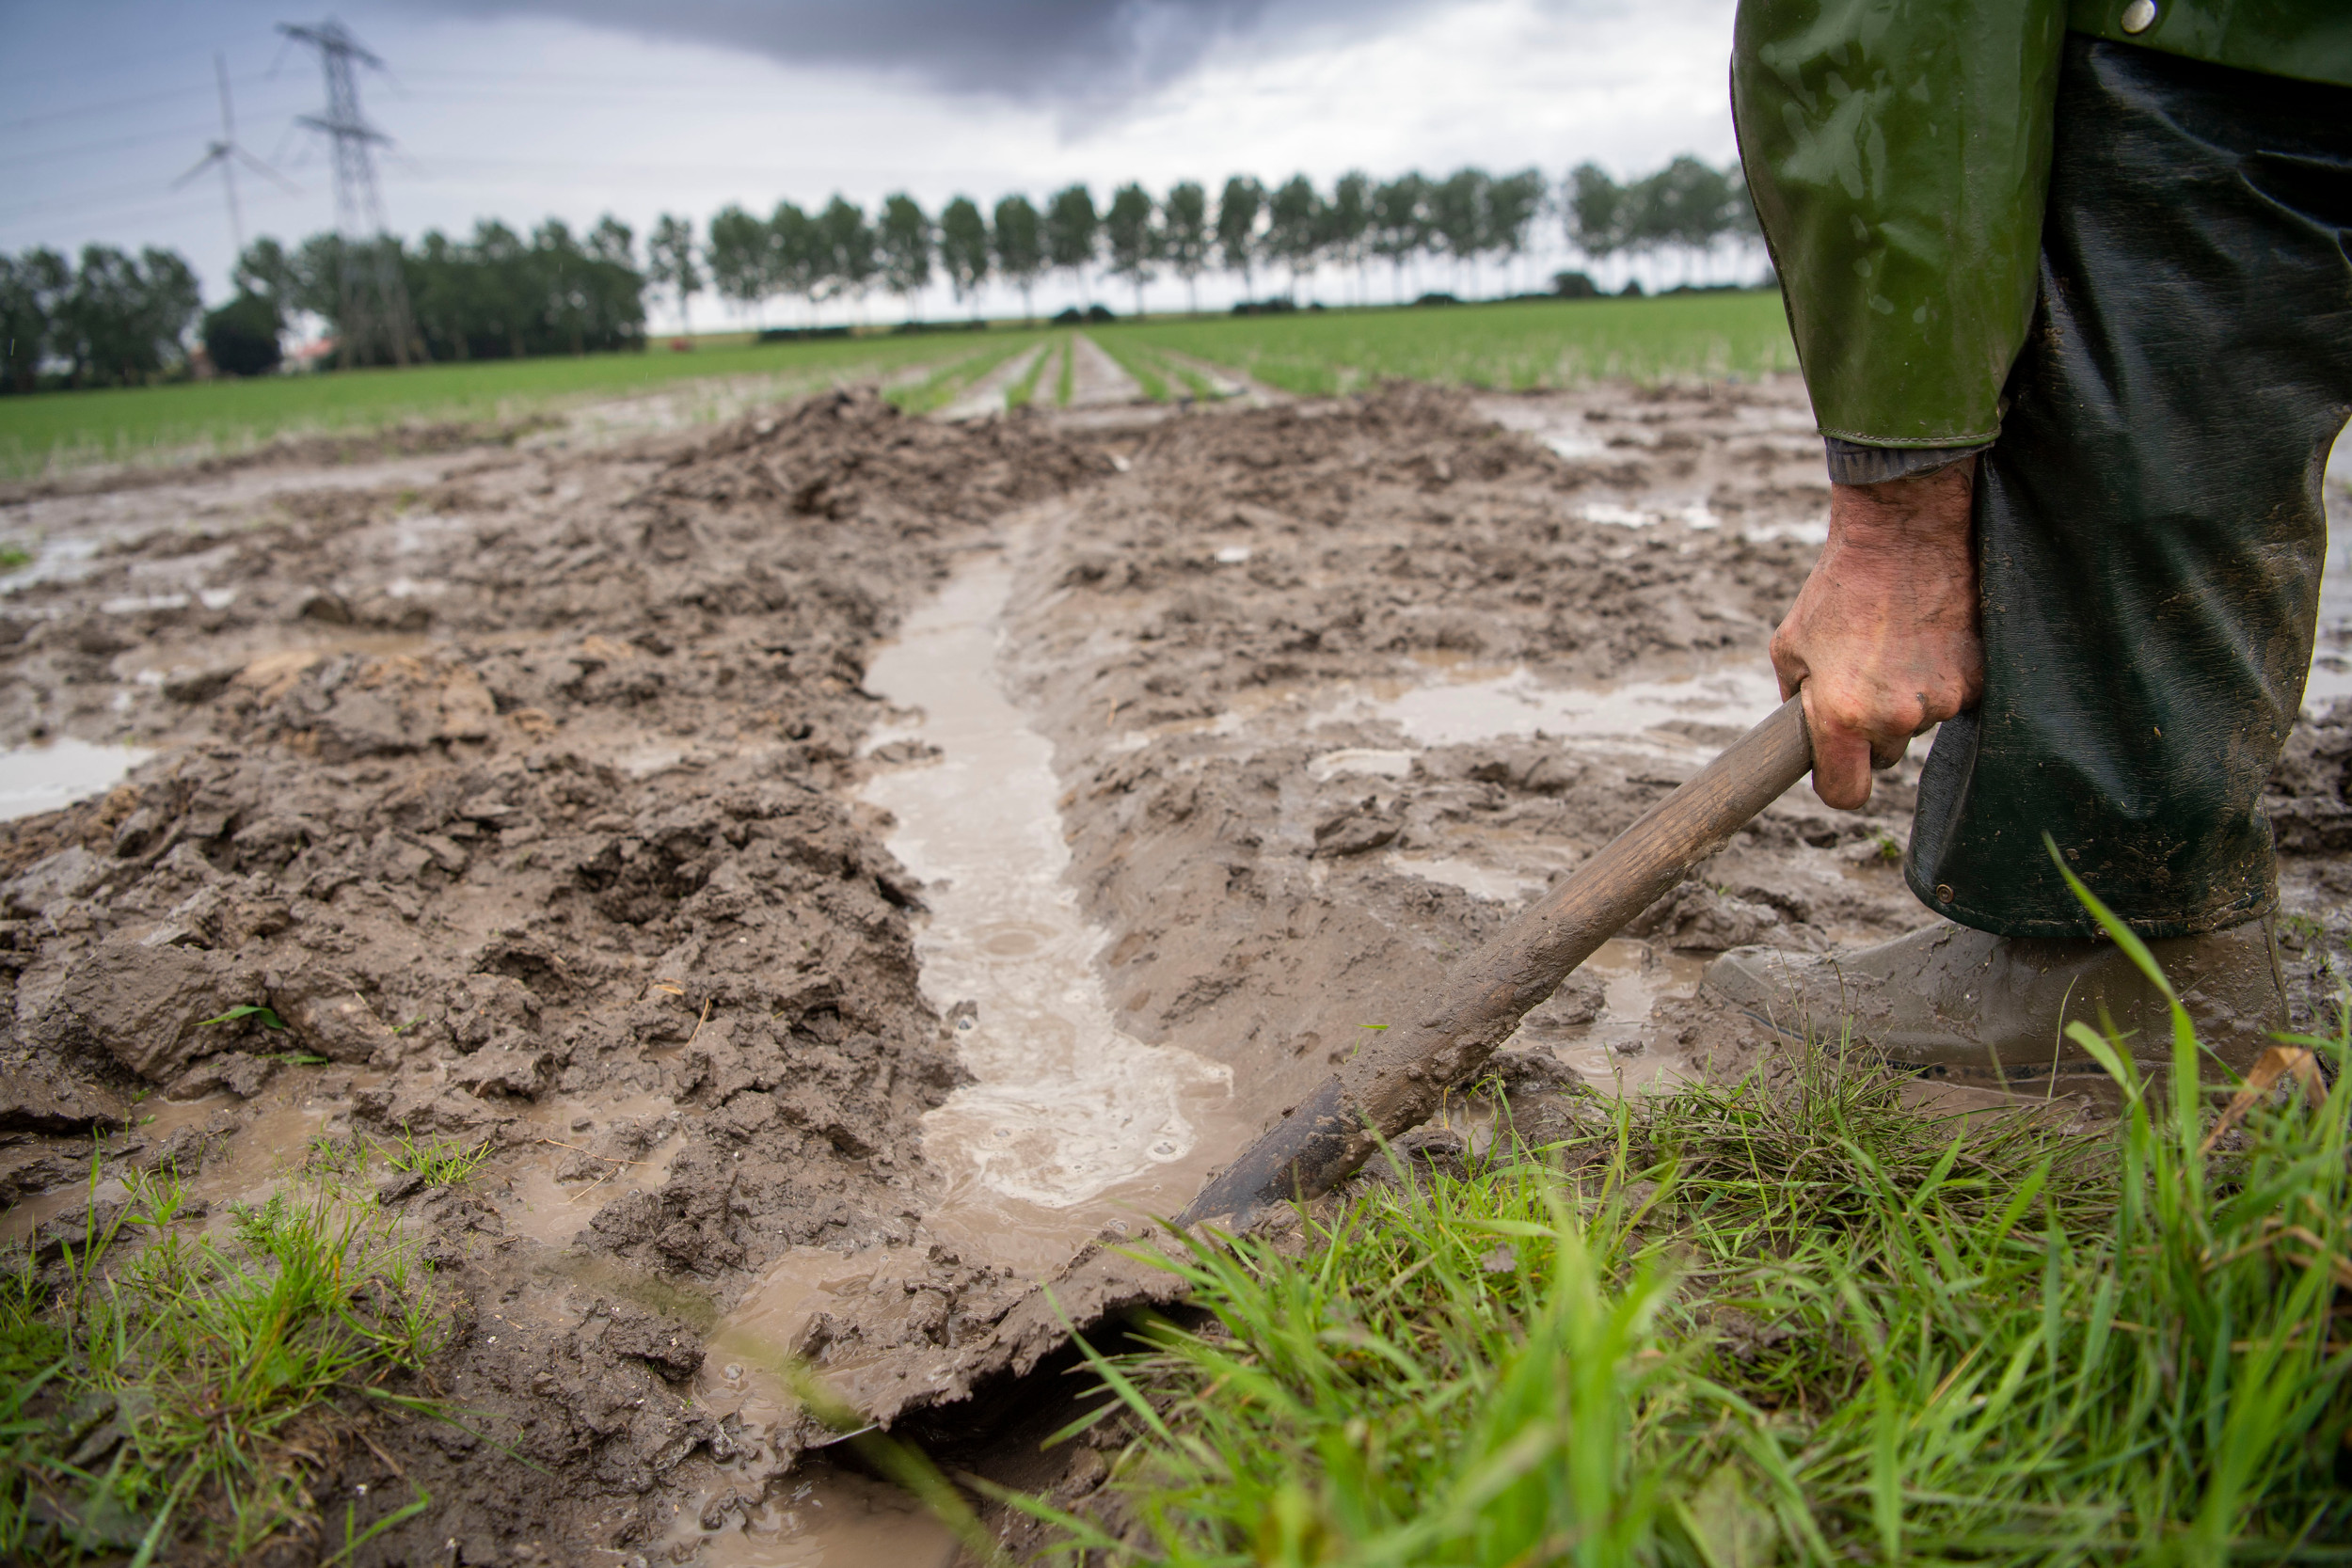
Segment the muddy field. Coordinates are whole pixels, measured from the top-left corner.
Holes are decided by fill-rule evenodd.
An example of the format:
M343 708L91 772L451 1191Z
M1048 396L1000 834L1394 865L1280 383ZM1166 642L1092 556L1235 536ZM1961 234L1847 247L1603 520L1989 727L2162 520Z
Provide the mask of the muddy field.
M375 1187L437 1267L456 1330L432 1381L493 1443L449 1425L368 1416L322 1455L318 1497L434 1496L361 1562L945 1562L948 1546L874 1483L833 1465L776 1369L797 1354L866 1411L949 1439L1015 1422L1063 1336L1034 1286L1081 1247L1180 1207L1204 1175L1525 900L1628 823L1774 704L1762 647L1820 540L1828 492L1800 387L1785 382L1484 400L1407 388L1348 404L1175 412L1116 405L953 423L905 419L871 394L827 394L699 434L265 461L154 483L8 498L0 530L35 558L0 585L0 788L97 795L0 825L0 969L11 990L0 1062L0 1227L46 1246L97 1205L119 1204L126 1172L176 1165L214 1226L338 1140L437 1136L491 1151L469 1181L440 1188L388 1171ZM1915 760L1851 816L1793 791L1531 1017L1521 1039L1613 1092L1675 1074L1740 1072L1766 1047L1756 1026L1691 996L1708 955L1747 942L1817 950L1923 924L1898 871ZM2352 930L2352 718L2307 722L2276 785L2299 1008L2319 1015ZM1089 1449L1042 1462L1000 1434L962 1462L1070 1497L1102 1472ZM2352 633L2332 562L2315 695L2344 692Z

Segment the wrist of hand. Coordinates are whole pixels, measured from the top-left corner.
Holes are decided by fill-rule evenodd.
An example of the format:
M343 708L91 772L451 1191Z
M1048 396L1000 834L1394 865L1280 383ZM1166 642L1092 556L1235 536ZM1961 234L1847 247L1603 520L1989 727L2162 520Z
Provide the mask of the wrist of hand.
M1925 475L1866 485L1832 484L1831 541L1851 549L1916 550L1941 548L1965 551L1969 544L1976 460L1971 457Z

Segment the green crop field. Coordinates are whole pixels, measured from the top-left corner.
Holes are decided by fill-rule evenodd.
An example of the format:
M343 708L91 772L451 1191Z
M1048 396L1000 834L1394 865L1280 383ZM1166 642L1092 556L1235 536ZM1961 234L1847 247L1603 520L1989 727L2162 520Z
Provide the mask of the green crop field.
M1776 292L1752 292L1418 309L1343 310L1267 317L1159 320L1091 329L1106 350L1124 360L1126 344L1167 350L1235 369L1273 388L1310 397L1346 394L1392 377L1510 389L1575 385L1597 379L1747 376L1796 369L1795 354Z
M101 464L159 462L246 450L279 435L311 432L366 433L405 423L492 423L670 388L699 401L667 413L671 423L727 415L755 398L787 396L829 384L882 380L911 412L930 412L1040 336L1038 330L1011 326L978 335L886 336L763 345L727 335L698 339L696 351L490 361L0 398L0 476L20 477ZM1778 296L1763 292L1402 309L1350 309L1271 317L1163 317L1089 327L1089 334L1156 399L1211 393L1202 364L1223 365L1284 391L1311 396L1344 394L1396 377L1510 389L1576 384L1607 377L1750 376L1796 367ZM1039 402L1066 400L1067 356L1025 385Z
M925 365L952 365L982 353L1012 352L1011 334L988 334L980 341L958 335L887 336L764 345L741 343L678 354L658 347L644 353L461 363L139 388L45 393L0 399L0 475L17 477L95 464L164 460L243 450L280 434L320 431L365 432L405 422L480 422L517 419L579 404L705 383L750 382L779 396L834 382L882 380Z

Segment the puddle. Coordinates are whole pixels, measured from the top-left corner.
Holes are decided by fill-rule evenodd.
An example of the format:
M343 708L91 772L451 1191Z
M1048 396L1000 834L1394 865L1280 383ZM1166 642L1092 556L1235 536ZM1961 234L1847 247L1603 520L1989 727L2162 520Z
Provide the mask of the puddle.
M49 583L68 583L80 580L94 570L93 563L103 540L87 535L8 541L31 557L23 566L0 575L0 594L11 594L29 587Z
M520 1208L507 1216L511 1227L551 1248L566 1247L604 1206L629 1193L660 1188L687 1140L676 1135L684 1118L666 1096L635 1092L610 1102L556 1097L534 1103L521 1117L516 1132L532 1141L511 1164L508 1187Z
M305 1163L310 1144L335 1112L348 1107L349 1090L328 1095L311 1095L298 1080L290 1086L266 1088L231 1136L213 1139L204 1148L200 1167L182 1173L188 1196L208 1206L207 1229L227 1224L230 1204L261 1204ZM240 1102L225 1094L183 1101L148 1100L137 1109L135 1132L154 1145L183 1128L199 1127ZM0 1213L0 1242L22 1240L43 1221L80 1205L91 1194L86 1180L32 1196ZM100 1199L119 1199L129 1196L123 1183L110 1178L97 1189ZM338 1085L357 1081L339 1077Z
M1677 521L1691 529L1706 531L1719 528L1721 520L1703 501L1643 508L1597 501L1584 504L1579 511L1582 520L1600 525L1629 528L1649 528L1669 520Z
M872 661L865 684L915 721L875 733L868 751L917 739L930 761L878 774L862 793L896 818L887 847L920 880L929 914L915 933L924 993L944 1016L956 1019L961 1060L976 1078L925 1117L925 1156L940 1181L915 1245L845 1253L802 1246L780 1258L711 1338L698 1394L713 1413L739 1412L749 1424L773 1421L792 1406L776 1367L814 1313L863 1304L865 1320L908 1309L907 1281L924 1273L931 1242L973 1264L1006 1268L1030 1279L1049 1275L1105 1227L1177 1212L1245 1131L1232 1104L1231 1069L1182 1050L1146 1045L1117 1029L1093 965L1103 934L1086 919L1064 875L1068 863L1049 745L996 686L997 618L1013 583L1010 564L994 556L962 568ZM716 1560L748 1564L878 1560L814 1513L764 1545L757 1528L711 1537ZM828 1376L855 1373L856 1362L827 1362Z
M1520 904L1549 885L1545 879L1484 865L1458 857L1417 857L1397 853L1387 856L1387 863L1393 869L1417 877L1452 885L1479 897L1508 905Z
M1005 413L1009 391L1021 383L1037 360L1050 352L1053 346L1050 341L1015 354L978 378L936 416L941 420L951 421Z
M1769 668L1741 664L1685 679L1624 682L1611 687L1555 687L1543 684L1525 666L1490 677L1418 686L1391 696L1359 693L1325 712L1321 722L1391 721L1420 747L1458 744L1502 736L1582 740L1640 738L1678 751L1717 750L1724 741L1657 733L1661 725L1704 726L1743 732L1779 705L1777 683ZM1384 755L1367 752L1327 753L1327 757Z
M1581 408L1547 400L1493 398L1479 400L1474 405L1479 413L1503 428L1533 436L1563 459L1573 461L1603 457L1608 453L1604 441L1594 434Z
M1362 774L1399 779L1406 778L1412 773L1416 755L1411 751L1345 748L1323 753L1310 760L1306 767L1310 776L1318 782L1326 782L1343 775Z
M1576 1069L1590 1086L1602 1093L1627 1093L1695 1076L1686 1063L1648 1046L1646 1025L1653 1006L1661 999L1692 995L1707 967L1707 958L1658 949L1642 940L1619 937L1603 944L1577 972L1601 981L1606 1001L1601 1014L1587 1024L1549 1025L1534 1022L1524 1024L1509 1043L1541 1046Z
M809 1476L714 1533L700 1530L696 1513L684 1513L671 1539L675 1546L701 1551L694 1560L707 1568L949 1568L959 1549L951 1534L904 1492L867 1477L847 1471L826 1471Z
M97 745L70 738L60 738L44 744L0 750L0 821L60 809L111 789L134 768L155 754L149 749L117 745Z

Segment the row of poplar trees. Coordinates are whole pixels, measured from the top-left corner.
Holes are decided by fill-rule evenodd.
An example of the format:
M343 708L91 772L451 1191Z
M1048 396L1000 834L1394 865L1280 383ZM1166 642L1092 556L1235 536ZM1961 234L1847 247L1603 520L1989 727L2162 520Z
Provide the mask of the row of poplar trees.
M742 310L781 295L815 304L886 291L907 302L942 276L961 301L975 301L984 284L997 279L1020 291L1028 315L1035 285L1049 273L1067 273L1084 288L1101 268L1130 285L1139 313L1145 286L1168 272L1183 281L1195 309L1200 275L1217 269L1240 278L1245 295L1255 295L1260 273L1287 271L1294 299L1324 264L1358 269L1375 260L1391 263L1400 293L1406 267L1441 259L1457 267L1518 258L1547 213L1562 217L1568 241L1589 260L1675 251L1699 255L1756 232L1740 171L1687 156L1623 185L1591 163L1579 167L1556 187L1534 168L1499 177L1470 167L1440 180L1411 172L1383 182L1351 172L1324 191L1301 174L1272 189L1248 175L1227 179L1213 204L1203 184L1180 182L1157 198L1136 182L1120 185L1103 208L1084 183L1070 185L1038 205L1022 193L1004 197L986 214L970 197L956 196L934 217L906 193L888 196L873 215L840 195L814 213L784 200L765 218L730 204L698 235L687 219L664 215L651 230L647 277L674 292L683 312L707 285Z

